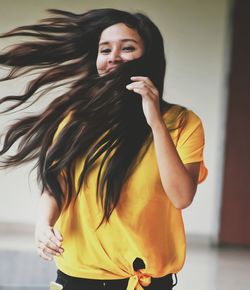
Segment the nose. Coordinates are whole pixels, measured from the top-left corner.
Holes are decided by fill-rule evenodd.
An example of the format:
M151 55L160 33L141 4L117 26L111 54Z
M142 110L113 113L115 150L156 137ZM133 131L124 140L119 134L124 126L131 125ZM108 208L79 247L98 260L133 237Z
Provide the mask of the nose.
M110 53L108 62L111 63L118 63L122 62L122 59L119 49L114 49L114 51L113 49L111 53Z

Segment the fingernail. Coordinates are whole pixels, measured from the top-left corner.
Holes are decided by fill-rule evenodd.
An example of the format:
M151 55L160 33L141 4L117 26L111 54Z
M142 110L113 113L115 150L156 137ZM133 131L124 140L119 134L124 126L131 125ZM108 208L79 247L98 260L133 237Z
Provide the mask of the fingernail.
M63 253L64 251L61 247L59 250L60 253Z

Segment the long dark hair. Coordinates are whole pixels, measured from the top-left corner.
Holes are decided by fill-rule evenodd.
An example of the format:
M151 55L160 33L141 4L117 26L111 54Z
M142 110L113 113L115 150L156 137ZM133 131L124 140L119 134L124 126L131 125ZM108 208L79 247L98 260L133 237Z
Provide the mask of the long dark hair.
M160 93L160 107L162 115L170 105L162 99L165 68L165 60L162 36L154 23L145 15L138 13L133 14L115 9L98 9L89 11L83 14L76 14L60 10L49 10L53 17L41 20L39 24L18 27L0 36L2 38L17 36L33 37L35 41L28 41L15 45L0 55L0 64L10 69L8 75L0 80L4 81L20 77L34 71L40 75L30 81L24 95L6 96L0 99L0 104L8 102L13 103L2 112L10 112L29 101L33 103L54 88L68 84L68 90L52 101L42 113L23 118L10 127L6 133L0 155L4 155L18 141L18 149L16 153L10 156L4 156L1 166L3 168L15 166L30 160L37 160L38 180L42 185L41 193L45 189L53 195L61 209L66 194L63 189L61 177L66 185L67 197L67 205L76 197L87 178L88 174L96 164L98 159L102 156L99 168L96 193L103 205L103 218L100 224L108 220L119 200L121 189L138 160L138 156L143 156L142 150L152 139L151 131L143 114L140 96L125 89L132 75L144 75L150 77ZM99 76L95 65L100 35L105 28L121 22L136 30L144 41L145 53L141 58L120 65L118 69L104 76ZM76 158L86 158L77 185L74 184L74 171ZM55 133L59 125L70 113L70 120L54 139Z

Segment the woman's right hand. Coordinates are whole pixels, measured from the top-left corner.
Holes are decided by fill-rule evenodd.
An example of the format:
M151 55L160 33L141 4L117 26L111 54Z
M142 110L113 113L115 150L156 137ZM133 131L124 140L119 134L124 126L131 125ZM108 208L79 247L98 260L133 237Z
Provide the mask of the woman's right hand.
M59 256L63 253L64 249L61 247L63 239L62 236L59 231L52 227L53 226L45 225L37 225L35 231L35 240L37 248L37 252L39 256L46 260L47 260L51 261L53 256Z

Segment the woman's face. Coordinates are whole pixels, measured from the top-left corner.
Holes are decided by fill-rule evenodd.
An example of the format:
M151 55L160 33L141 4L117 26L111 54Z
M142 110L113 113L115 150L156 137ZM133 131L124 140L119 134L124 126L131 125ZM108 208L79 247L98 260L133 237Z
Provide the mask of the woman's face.
M98 49L98 53L96 63L97 70L100 75L104 75L117 68L121 63L133 60L138 58L142 56L144 52L144 44L142 39L136 30L130 28L123 23L118 23L107 28L102 32L99 43Z

